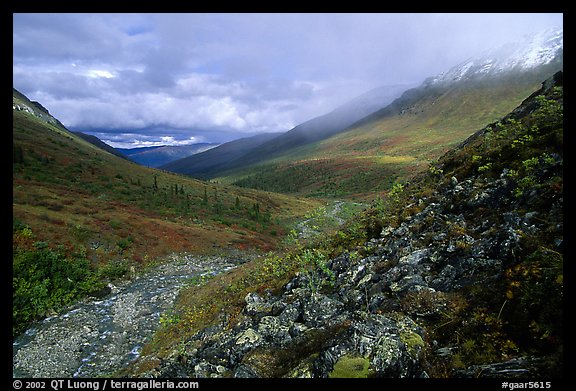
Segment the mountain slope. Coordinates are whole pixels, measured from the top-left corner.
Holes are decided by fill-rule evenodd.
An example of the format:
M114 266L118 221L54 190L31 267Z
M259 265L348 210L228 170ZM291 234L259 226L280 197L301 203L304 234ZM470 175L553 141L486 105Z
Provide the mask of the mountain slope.
M98 137L81 132L71 132L78 136L101 149L121 158L126 159L128 158L118 150L103 142Z
M18 91L13 87L13 110L25 112L35 117L44 121L61 129L66 130L66 129L62 123L51 115L48 110L39 103L40 102L31 101L24 95Z
M249 149L243 145L240 148L236 142L222 150L222 154L217 157L216 153L221 151L216 150L208 155L194 158L164 166L163 169L200 178L207 179L231 169L238 169L262 161L272 159L289 151L294 148L307 145L316 141L322 140L340 132L358 120L386 105L403 92L409 86L405 85L393 85L373 89L342 105L325 115L311 119L282 134L267 140L258 136L240 142L256 141L260 144L250 145ZM216 158L213 165L207 162Z
M495 80L468 82L463 81L444 88L423 88L410 91L385 110L350 127L347 131L322 141L293 149L288 153L271 160L239 170L231 170L219 174L218 181L251 188L309 196L345 198L369 200L390 189L394 182L427 168L429 163L486 124L506 114L537 88L538 81L549 75L542 73L519 78L512 77Z
M285 151L276 157L245 168L234 169L218 174L218 179L226 183L266 190L311 196L360 198L369 199L389 189L397 178L402 178L427 168L428 164L450 148L456 145L485 124L503 116L515 107L538 87L541 81L563 68L563 58L561 46L561 32L553 32L551 40L540 39L535 42L551 45L550 50L534 47L534 40L528 40L529 47L516 46L511 55L508 51L498 62L491 57L490 64L494 64L494 71L487 70L485 57L458 65L443 75L426 80L421 86L408 90L389 105L361 119L344 131L325 139ZM541 53L542 63L536 63L533 56L521 63L518 55L535 52Z
M209 253L239 249L266 250L273 248L287 230L286 223L317 204L285 196L207 183L181 176L143 167L110 154L65 129L62 124L18 93L14 93L13 116L13 266L24 275L18 277L18 299L14 307L16 331L29 321L50 313L77 296L101 286L100 281L112 276L122 275L133 266L137 270L153 262L160 262L169 254L182 252ZM50 265L55 262L74 274L62 279L51 274L58 267Z
M119 152L133 161L144 166L157 168L168 163L199 153L200 153L220 145L215 143L198 143L189 145L164 146L126 149L118 149Z
M321 140L325 139L341 132L349 126L378 108L386 105L405 90L406 86L393 86L389 87L382 87L378 89L380 93L375 101L370 98L373 94L373 90L337 108L328 114L309 120L274 139L260 146L249 153L231 162L228 166L236 168L256 163L265 160L272 159L289 150ZM386 95L381 94L382 90L387 91ZM373 103L367 105L367 101Z
M182 290L170 319L158 332L153 341L144 348L142 356L122 372L123 376L182 377L288 377L325 378L329 377L436 378L562 378L563 370L563 76L560 71L507 115L487 125L440 158L429 172L420 173L347 223L347 227L311 246L298 248L283 257L269 256L213 279L209 283Z
M200 153L162 165L160 168L172 172L183 174L202 179L209 179L214 172L219 172L224 168L229 166L230 162L242 157L264 143L269 141L278 137L278 133L267 133L250 137L238 139Z

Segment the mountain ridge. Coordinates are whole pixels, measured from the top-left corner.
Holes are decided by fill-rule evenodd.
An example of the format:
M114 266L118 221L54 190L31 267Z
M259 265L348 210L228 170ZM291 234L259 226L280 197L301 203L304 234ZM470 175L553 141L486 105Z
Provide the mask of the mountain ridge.
M267 159L272 159L292 149L323 139L340 132L350 125L366 115L391 101L406 88L406 85L399 84L389 86L377 87L343 104L326 114L314 118L304 122L287 131L248 150L243 153L218 162L217 166L208 168L201 164L199 167L193 167L196 163L194 159L189 159L185 162L179 162L174 165L168 165L161 168L188 175L192 174L205 179L211 178L216 173L251 165ZM197 158L205 162L204 157L200 154Z
M110 153L123 159L127 159L127 157L115 148L109 145L101 140L96 136L81 132L77 131L73 131L72 133L78 136L101 149Z
M554 62L561 62L563 57L563 28L551 28L546 30L526 36L519 42L506 44L497 48L490 49L479 55L471 58L434 77L428 78L424 83L428 85L448 83L465 79L479 78L517 70L525 71Z
M67 130L65 126L58 120L50 114L48 110L38 102L32 101L23 94L14 88L13 89L13 110L26 112L49 123L57 126L62 129Z
M517 45L513 50L500 50L506 55L501 62L510 66L506 71L488 72L481 60L476 70L468 61L455 66L437 76L425 80L421 85L407 90L384 107L369 114L337 132L325 124L323 116L311 120L239 157L231 158L227 163L203 172L203 166L193 167L194 161L190 161L179 168L180 172L228 183L265 190L320 197L357 197L368 192L370 197L389 189L397 176L401 177L426 167L428 163L487 123L506 114L536 89L542 80L563 68L562 31L556 31L549 40L542 38L524 41L551 45L551 49L540 56L531 56L530 67L521 68L518 61L519 54L539 53L535 44L526 48ZM387 185L377 179L382 176L390 178ZM356 182L353 177L364 178L364 186ZM483 68L480 78L476 71ZM541 58L541 63L536 63L535 58ZM455 81L453 74L461 75ZM552 60L550 53L557 54ZM398 148L402 145L413 147Z

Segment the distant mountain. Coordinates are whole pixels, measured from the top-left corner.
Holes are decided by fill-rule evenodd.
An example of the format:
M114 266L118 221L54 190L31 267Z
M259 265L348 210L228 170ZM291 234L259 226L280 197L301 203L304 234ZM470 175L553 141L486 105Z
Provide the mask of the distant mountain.
M149 151L157 149L162 147L164 146L150 146L148 147L127 148L116 148L117 150L127 157L141 153L147 151Z
M563 53L562 30L550 30L527 38L522 42L495 49L454 67L439 75L428 79L418 87L407 90L395 100L338 132L330 133L329 122L315 119L298 126L291 131L255 149L249 154L229 163L223 171L210 174L221 182L264 190L309 196L369 199L389 189L394 183L427 168L432 161L465 139L486 124L501 118L539 88L541 82L563 69Z
M192 176L197 178L204 179L210 178L211 174L219 172L228 166L230 162L245 155L264 143L278 137L279 133L266 133L250 137L243 138L222 144L218 146L182 159L177 160L161 166L159 168L169 171Z
M285 133L276 134L276 137L263 136L246 139L220 149L213 150L209 155L200 155L184 161L180 161L161 167L167 170L206 179L225 171L240 168L276 157L294 148L325 139L341 132L355 122L369 114L387 105L410 86L405 84L394 85L376 88L365 93L340 106L331 112L303 123Z
M119 151L101 140L98 137L81 132L75 131L77 132L71 132L92 144L114 155L124 159L129 159Z
M123 148L122 149L118 148L118 151L133 161L144 166L156 168L174 161L202 152L206 151L219 145L218 143L196 143L196 144L173 146L160 146L136 148L129 149Z

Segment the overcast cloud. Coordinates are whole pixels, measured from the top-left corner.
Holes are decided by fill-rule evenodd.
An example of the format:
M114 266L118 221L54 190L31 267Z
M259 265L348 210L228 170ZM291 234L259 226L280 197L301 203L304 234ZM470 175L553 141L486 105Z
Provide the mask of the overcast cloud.
M405 83L415 85L491 47L517 40L526 34L562 24L562 14L13 14L13 86L31 99L40 102L70 129L92 133L115 146L122 147L199 142L220 142L264 132L286 131L307 120L326 113L343 103L375 87Z

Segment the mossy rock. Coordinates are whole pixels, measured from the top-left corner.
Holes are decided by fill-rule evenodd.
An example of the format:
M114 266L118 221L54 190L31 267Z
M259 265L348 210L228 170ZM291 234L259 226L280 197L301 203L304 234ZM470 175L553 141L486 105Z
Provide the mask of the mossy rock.
M424 342L421 336L415 332L409 331L400 332L400 340L404 343L406 347L408 352L412 358L417 359L420 351L424 348Z
M330 378L367 378L369 374L369 369L370 363L367 358L357 357L348 355L344 355L337 361L332 372L329 375Z

